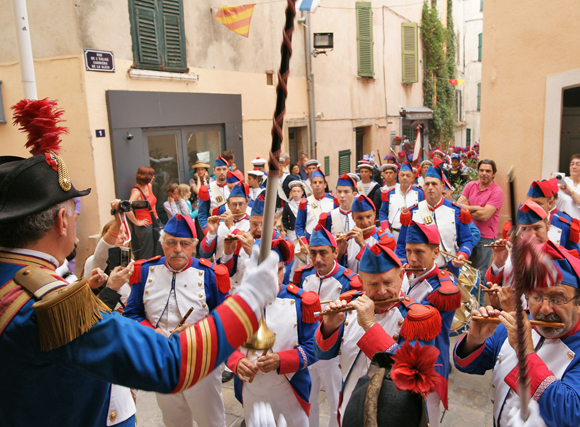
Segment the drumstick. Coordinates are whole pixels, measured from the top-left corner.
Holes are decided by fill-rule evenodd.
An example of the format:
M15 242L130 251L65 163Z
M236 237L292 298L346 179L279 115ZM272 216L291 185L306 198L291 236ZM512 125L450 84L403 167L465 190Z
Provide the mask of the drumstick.
M446 252L442 250L439 251L444 255L451 257L455 259L459 259L459 257L450 253ZM468 260L465 260L463 261L471 265L472 263L472 262Z
M302 238L299 238L297 239L302 246L308 251L309 251L309 247L308 244L304 243L301 239Z
M191 307L178 324L174 329L174 331L183 325L192 312L193 311L193 307ZM169 338L171 338L174 332L171 332Z
M340 308L328 311L319 312L315 312L314 315L316 317L322 316L355 310L355 307L349 306ZM393 303L402 301L405 297L394 297L396 298L392 298L384 300L374 301L375 305L381 305Z
M262 354L261 356L265 356L268 353L269 349L265 349ZM251 383L252 383L255 377L253 377L249 379L248 382Z
M508 245L504 244L488 244L486 245L483 246L487 248L501 247L505 247Z
M559 329L564 327L564 323L540 321L536 320L531 320L530 323L534 326L546 327ZM497 324L501 323L501 319L494 317L489 317L473 316L472 319L477 321L489 323L497 323Z

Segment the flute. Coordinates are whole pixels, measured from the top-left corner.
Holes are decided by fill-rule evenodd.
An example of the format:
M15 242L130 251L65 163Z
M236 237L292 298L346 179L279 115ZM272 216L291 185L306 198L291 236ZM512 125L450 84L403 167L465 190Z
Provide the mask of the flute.
M503 247L507 247L507 245L505 244L488 244L486 245L483 246L487 248Z
M455 259L459 259L459 257L457 256L442 250L439 251L444 255L451 257ZM472 263L472 262L468 260L464 260L466 263L471 265Z
M350 235L349 237L346 233L341 233L336 236L336 240L349 239L350 239ZM373 225L370 226L362 229L360 230L364 233L370 230L375 227L377 226L373 224Z
M329 315L344 312L355 310L355 307L349 306L337 309L328 311L319 312L315 312L314 315L316 317ZM399 302L403 300L405 297L395 297L390 299L375 301L375 305L381 305Z
M564 327L564 323L556 322L551 322L534 320L530 320L531 325L536 326L554 328L559 329ZM472 319L477 321L489 323L494 323L498 324L501 323L501 319L494 317L489 317L473 316Z
M192 312L193 311L193 307L191 307L178 324L174 329L174 331L183 325ZM174 332L171 332L169 338L171 338Z

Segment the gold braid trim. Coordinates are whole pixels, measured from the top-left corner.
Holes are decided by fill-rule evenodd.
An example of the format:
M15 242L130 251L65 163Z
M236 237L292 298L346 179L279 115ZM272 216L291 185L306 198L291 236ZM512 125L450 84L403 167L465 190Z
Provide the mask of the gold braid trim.
M49 151L50 154L54 156L57 162L58 174L59 180L59 184L64 191L68 191L71 189L72 185L69 174L68 169L64 161L60 156L53 152Z

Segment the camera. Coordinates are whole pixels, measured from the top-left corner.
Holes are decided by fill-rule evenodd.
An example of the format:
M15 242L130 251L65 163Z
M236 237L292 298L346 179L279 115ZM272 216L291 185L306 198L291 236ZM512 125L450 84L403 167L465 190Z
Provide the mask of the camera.
M119 209L111 209L111 215L115 215L115 214L123 212L124 213L128 212L132 210L141 209L149 209L149 202L146 200L134 201L132 202L128 200L123 200L119 202Z
M131 249L127 247L114 247L109 249L108 253L107 266L105 273L108 274L117 266L126 267L131 261Z
M554 172L552 175L553 177L557 179L557 181L563 182L565 177L565 174L561 172Z

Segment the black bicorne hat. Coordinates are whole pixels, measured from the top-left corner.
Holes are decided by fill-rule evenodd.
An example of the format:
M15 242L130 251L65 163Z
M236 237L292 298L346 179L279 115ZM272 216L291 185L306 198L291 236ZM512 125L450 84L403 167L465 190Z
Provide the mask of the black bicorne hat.
M14 118L14 124L21 125L20 129L28 133L28 141L25 145L32 150L33 157L27 158L12 156L0 156L0 224L15 221L40 212L50 207L75 197L85 196L90 193L90 189L79 191L72 185L66 165L63 160L58 154L61 150L59 146L61 134L67 133L67 129L56 125L62 121L63 110L56 108L56 101L46 99L40 100L23 100L11 108L15 111Z

